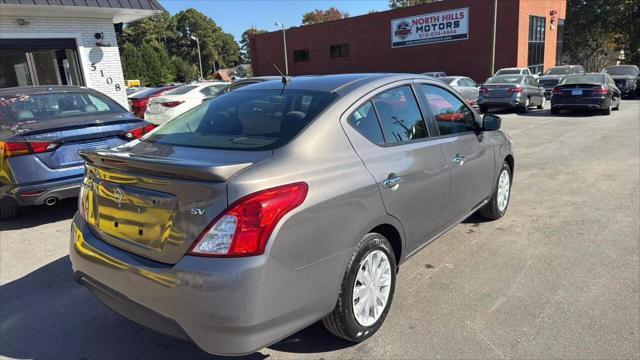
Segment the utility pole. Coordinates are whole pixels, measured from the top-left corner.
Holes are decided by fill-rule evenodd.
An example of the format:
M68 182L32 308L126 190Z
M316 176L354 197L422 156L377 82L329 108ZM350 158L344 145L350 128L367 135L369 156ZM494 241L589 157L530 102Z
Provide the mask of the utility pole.
M281 22L276 22L275 25L279 27L281 27L283 35L284 54L285 72L285 76L288 76L288 68L287 51L286 38L286 34L284 24L280 23Z
M198 38L192 35L189 37L197 42L197 47L199 62L200 76L200 80L204 80L203 73L202 63L201 56L199 40ZM215 62L214 65L215 67Z
M495 72L495 68L496 46L496 42L497 20L497 8L498 0L494 0L494 8L493 25L493 29L492 48L491 69L491 75L492 77Z

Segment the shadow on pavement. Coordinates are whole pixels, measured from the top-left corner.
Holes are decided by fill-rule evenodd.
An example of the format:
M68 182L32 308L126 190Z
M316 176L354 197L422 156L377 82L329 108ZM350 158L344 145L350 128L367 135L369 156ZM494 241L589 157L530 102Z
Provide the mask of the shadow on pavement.
M17 280L0 286L0 355L15 358L50 359L213 359L220 358L201 351L196 345L149 330L117 314L96 300L90 292L72 279L71 264L68 257L63 257ZM271 346L274 350L293 353L324 352L348 347L352 344L336 338L325 331L321 324L317 323ZM247 356L242 359L265 359L268 355L258 352Z
M527 113L518 113L517 116L528 117L543 117L566 118L573 118L596 117L600 116L606 118L606 115L602 115L596 110L563 110L560 114L556 115L551 115L549 108L544 110L540 110L530 111Z
M32 206L22 209L19 215L15 218L0 221L0 231L16 230L34 227L63 220L71 219L77 210L77 198L73 198L69 199L66 199L52 206Z

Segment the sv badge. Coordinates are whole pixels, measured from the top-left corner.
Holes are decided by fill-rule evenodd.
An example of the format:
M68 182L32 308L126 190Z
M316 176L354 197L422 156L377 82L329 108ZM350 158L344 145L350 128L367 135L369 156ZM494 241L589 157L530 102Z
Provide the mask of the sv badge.
M201 216L205 213L205 209L199 208L191 208L190 211L192 215L197 215Z

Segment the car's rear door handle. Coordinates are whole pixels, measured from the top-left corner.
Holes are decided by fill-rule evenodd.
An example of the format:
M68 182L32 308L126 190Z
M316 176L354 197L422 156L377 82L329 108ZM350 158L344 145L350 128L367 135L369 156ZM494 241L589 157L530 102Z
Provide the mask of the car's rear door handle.
M464 163L465 156L459 153L455 155L452 160L452 163L457 166L462 166Z
M394 173L391 173L386 180L384 180L382 184L384 188L392 188L400 184L403 180L403 178L399 176Z

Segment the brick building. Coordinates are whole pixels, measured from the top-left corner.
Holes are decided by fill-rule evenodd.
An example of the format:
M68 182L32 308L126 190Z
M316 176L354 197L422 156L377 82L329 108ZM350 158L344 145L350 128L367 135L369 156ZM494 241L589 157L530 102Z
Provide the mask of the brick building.
M482 82L491 75L492 63L494 0L444 0L439 2L369 14L330 22L287 29L286 36L289 75L367 72L415 72L443 71L451 75L465 75ZM528 67L536 73L559 63L566 10L566 0L498 0L496 22L495 69L506 67ZM277 75L271 61L285 71L282 30L256 35L252 38L252 67L255 75Z
M114 0L77 0L73 1L53 0L0 0L0 88L7 87L41 85L79 85L93 88L106 94L128 108L124 81L114 24L130 22L165 11L156 0L138 0L134 1Z

